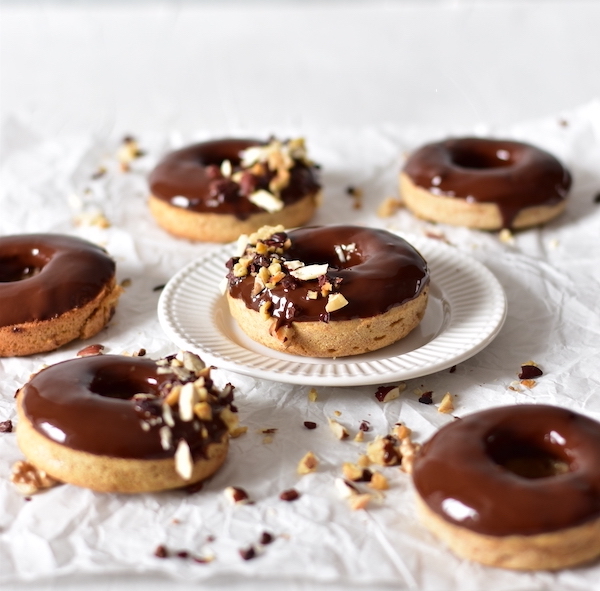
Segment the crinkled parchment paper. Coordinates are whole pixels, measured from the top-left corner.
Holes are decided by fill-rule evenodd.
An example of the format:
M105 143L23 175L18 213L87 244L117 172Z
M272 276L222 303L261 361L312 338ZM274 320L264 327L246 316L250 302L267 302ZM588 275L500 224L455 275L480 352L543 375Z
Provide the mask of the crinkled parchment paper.
M563 159L573 172L574 186L566 214L544 227L521 232L505 243L495 234L420 222L403 209L384 219L375 213L383 198L396 195L396 174L405 154L425 141L446 137L450 130L404 130L395 128L319 130L256 130L256 136L305 134L312 157L322 164L325 199L315 223L352 222L418 233L435 233L486 264L502 283L508 298L508 320L499 335L487 348L455 369L409 381L401 397L384 405L374 397L377 386L318 388L318 399L312 403L307 396L311 384L292 386L214 370L217 383L234 383L240 415L249 432L232 442L228 461L199 493L174 492L133 496L98 494L64 484L26 501L7 480L12 463L22 457L13 433L0 433L0 583L76 573L164 573L179 580L202 581L252 576L276 580L330 581L371 584L395 583L399 589L543 589L559 585L579 589L600 588L600 564L561 572L523 574L491 569L457 559L416 521L410 478L396 467L382 468L391 487L364 510L352 511L333 486L344 461L356 461L368 442L400 421L409 426L419 442L453 418L436 410L446 391L455 395L455 416L498 405L529 402L563 405L600 419L600 204L593 199L600 190L600 103L593 103L567 113L505 129L474 129L460 131L523 139L542 146ZM172 137L146 137L143 130L131 130L146 154L133 162L130 172L120 172L115 156L121 138L77 136L59 141L40 136L14 118L4 122L0 172L1 234L45 231L72 233L103 244L118 262L118 280L130 280L111 325L91 341L105 344L107 353L133 352L143 347L153 359L174 351L157 322L156 307L160 289L178 269L215 246L176 240L155 226L146 206L146 174L164 151L205 136L173 133ZM72 357L84 344L77 342L50 354L0 361L0 420L15 419L14 393L39 367ZM521 363L535 360L545 371L533 389L513 385ZM254 560L243 561L238 551L256 543L265 530L276 537ZM296 474L297 461L310 449L321 460L317 472L301 477ZM189 558L156 558L153 551L160 545L214 560L201 564ZM244 488L255 503L234 507L222 493L230 485ZM333 416L350 431L350 439L338 442L326 423ZM280 501L279 492L294 486L302 495L295 503ZM434 405L420 404L415 389L433 390ZM371 424L362 444L351 440L364 419ZM348 186L363 190L362 209L355 209ZM90 224L98 213L111 222L107 229ZM304 420L319 424L315 431L304 428ZM260 429L277 429L268 440ZM107 171L98 178L92 178L101 166Z

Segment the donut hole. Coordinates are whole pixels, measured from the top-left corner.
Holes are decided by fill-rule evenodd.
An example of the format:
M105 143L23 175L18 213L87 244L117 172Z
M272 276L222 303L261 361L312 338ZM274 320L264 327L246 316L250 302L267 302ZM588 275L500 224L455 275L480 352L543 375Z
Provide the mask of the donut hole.
M488 169L501 168L510 166L515 163L511 152L504 148L490 148L489 150L471 149L467 147L459 147L452 150L451 155L452 162L457 166L468 169Z
M487 438L487 454L496 464L518 476L528 479L535 479L555 477L570 471L570 462L564 450L559 446L554 445L549 448L547 443L538 445L534 442L516 439L508 435L498 435Z
M157 380L149 376L142 376L133 374L131 367L124 366L107 367L97 371L89 386L89 390L94 394L105 397L126 400L132 399L137 394L148 394L152 395L157 393Z
M28 279L36 275L40 272L47 262L45 258L32 254L28 256L6 256L0 258L0 283L5 283L16 282Z

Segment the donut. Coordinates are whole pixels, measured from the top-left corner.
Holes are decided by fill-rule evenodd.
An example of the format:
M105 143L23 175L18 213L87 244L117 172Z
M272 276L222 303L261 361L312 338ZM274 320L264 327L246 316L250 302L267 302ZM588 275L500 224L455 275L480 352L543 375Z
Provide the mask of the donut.
M303 138L283 142L273 139L267 143L256 140L224 139L199 143L167 154L149 175L150 192L149 207L158 224L173 235L195 241L227 242L236 240L240 235L252 233L264 225L282 224L288 227L304 225L313 215L321 197L316 167L307 157Z
M98 333L108 322L113 314L122 289L115 281L115 263L101 247L75 237L53 234L28 234L0 237L0 356L21 356L54 350L75 339L87 339Z
M241 237L239 243L241 256L231 258L227 263L228 268L226 296L231 314L245 333L252 339L272 349L298 355L330 358L360 354L382 348L404 337L419 324L425 312L428 297L429 273L425 260L407 241L385 230L341 225L308 227L285 232L283 227L263 227L254 235Z
M186 352L157 362L149 359L116 355L98 355L67 360L42 370L20 389L17 396L18 415L17 440L22 451L32 465L59 481L103 492L134 493L165 490L194 484L213 474L226 459L229 436L237 427L237 417L233 404L233 386L228 384L223 390L216 389L210 377L210 370L196 355Z
M412 475L418 498L419 513L424 523L459 556L491 566L520 570L559 569L585 563L600 555L600 423L567 409L544 405L516 405L478 412L446 425L424 444L413 460Z
M516 141L467 137L426 144L409 156L400 175L400 192L405 205L417 216L427 220L485 230L520 229L545 223L558 215L565 209L567 196L571 185L571 174L553 155L532 145Z

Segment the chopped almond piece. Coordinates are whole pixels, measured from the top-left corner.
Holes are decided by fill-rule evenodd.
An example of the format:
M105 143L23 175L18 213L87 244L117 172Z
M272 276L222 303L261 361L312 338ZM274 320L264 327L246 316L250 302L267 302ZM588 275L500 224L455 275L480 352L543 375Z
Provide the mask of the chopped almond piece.
M310 451L305 454L298 464L297 469L297 474L303 475L314 472L317 469L319 462L315 455Z
M454 409L452 396L448 391L444 396L438 408L438 412L443 413L450 414Z

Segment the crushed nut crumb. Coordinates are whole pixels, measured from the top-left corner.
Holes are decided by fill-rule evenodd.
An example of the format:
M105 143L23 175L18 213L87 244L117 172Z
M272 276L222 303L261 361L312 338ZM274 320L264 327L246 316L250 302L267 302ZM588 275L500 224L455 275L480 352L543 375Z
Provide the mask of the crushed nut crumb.
M452 395L448 391L442 399L442 400L438 407L438 412L443 413L449 414L454 410L453 399Z
M300 475L305 475L310 473L315 472L319 464L317 457L312 453L314 452L308 451L303 457L298 464L297 469L297 473Z

